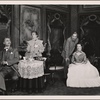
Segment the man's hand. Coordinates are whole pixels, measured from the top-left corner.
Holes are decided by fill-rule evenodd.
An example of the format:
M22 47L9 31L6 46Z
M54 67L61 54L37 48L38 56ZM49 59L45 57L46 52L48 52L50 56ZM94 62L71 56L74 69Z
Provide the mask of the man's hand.
M76 64L75 60L74 62L71 63Z
M45 42L44 47L46 47L47 43L46 44Z
M82 64L86 64L88 62L82 62Z
M69 58L65 58L66 61L69 61Z

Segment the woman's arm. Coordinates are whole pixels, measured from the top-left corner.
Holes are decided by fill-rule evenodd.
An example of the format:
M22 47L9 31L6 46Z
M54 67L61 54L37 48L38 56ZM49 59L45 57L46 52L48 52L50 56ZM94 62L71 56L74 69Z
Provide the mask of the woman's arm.
M27 42L28 46L27 44L27 52L30 52L31 48L30 44L28 43L30 42Z
M86 64L87 62L87 58L85 52L84 55L84 59L82 63Z
M44 48L43 43L44 42L40 41L39 46L40 50L39 50L41 53L44 52Z

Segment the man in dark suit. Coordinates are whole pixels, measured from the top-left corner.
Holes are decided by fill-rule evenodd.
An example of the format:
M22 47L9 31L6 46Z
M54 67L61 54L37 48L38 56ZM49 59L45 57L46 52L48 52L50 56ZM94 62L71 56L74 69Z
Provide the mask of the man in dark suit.
M6 91L5 81L5 77L8 75L10 75L11 76L13 80L18 80L18 74L19 76L18 71L17 64L19 61L19 55L17 49L13 49L11 46L11 42L10 38L5 38L3 43L5 46L3 50L1 51L0 56L0 93L4 93L4 91Z
M71 55L73 54L75 47L78 42L77 34L78 33L74 32L71 37L70 37L66 40L65 40L62 53L62 56L64 60L64 80L66 83L68 69L68 66L70 62Z

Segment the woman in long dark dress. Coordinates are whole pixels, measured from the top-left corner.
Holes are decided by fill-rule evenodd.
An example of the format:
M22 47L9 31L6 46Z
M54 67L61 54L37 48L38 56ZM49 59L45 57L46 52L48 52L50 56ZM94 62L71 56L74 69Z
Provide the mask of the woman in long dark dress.
M72 87L96 87L100 86L100 78L98 70L97 71L96 67L93 66L86 57L86 54L82 51L82 47L81 44L77 44L77 49L75 53L74 51L72 58L72 62L69 66L68 71L68 75L67 73L68 78L66 82L67 86Z

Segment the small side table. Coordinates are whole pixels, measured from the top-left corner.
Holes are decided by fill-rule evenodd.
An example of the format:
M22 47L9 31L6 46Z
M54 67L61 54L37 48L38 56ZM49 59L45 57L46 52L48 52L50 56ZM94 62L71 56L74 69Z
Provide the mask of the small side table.
M44 65L43 61L34 60L32 61L24 60L20 60L19 64L18 65L18 70L21 76L20 81L19 88L23 91L35 91L33 90L37 91L42 89L44 85Z

